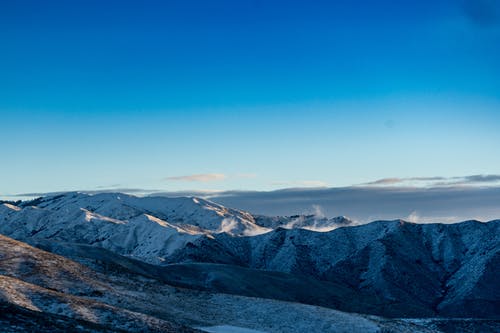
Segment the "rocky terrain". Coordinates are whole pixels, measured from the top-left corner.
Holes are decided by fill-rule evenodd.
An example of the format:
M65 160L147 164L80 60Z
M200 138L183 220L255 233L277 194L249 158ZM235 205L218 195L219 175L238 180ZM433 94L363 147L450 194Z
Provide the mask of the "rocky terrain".
M344 217L330 219L312 215L281 217L257 216L198 198L140 198L119 193L91 195L79 193L69 193L30 201L0 204L0 239L0 305L4 310L0 316L0 324L13 332L53 326L63 331L68 324L83 332L120 331L160 332L250 330L261 332L469 332L492 332L500 330L500 293L498 283L500 256L500 221L483 222L469 221L453 224L416 224L403 221L378 221L360 226Z

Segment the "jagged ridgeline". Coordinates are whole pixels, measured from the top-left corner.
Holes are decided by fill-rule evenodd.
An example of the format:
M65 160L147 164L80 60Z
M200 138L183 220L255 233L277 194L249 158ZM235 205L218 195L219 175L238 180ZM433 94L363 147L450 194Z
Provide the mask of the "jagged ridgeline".
M345 217L329 218L311 215L280 217L257 216L198 198L135 197L119 193L96 194L68 193L24 202L1 202L0 207L0 233L10 238L3 237L0 272L2 281L0 285L1 298L10 310L43 311L57 317L74 318L97 326L89 329L107 329L105 317L135 318L136 325L145 331L158 329L183 330L240 320L240 326L269 331L290 331L283 322L278 330L269 327L277 324L267 316L268 323L255 324L264 314L254 307L296 312L303 326L294 331L341 331L336 324L357 322L359 332L380 330L436 332L452 329L459 332L463 324L480 330L493 331L499 328L500 308L500 289L498 283L500 260L500 221L469 221L452 224L416 224L403 221L380 221L359 225ZM325 320L324 315L332 319L327 329L317 327L311 322ZM237 309L243 305L250 309L246 320L237 315ZM442 318L418 320L396 318ZM475 318L467 321L448 318ZM47 251L35 250L25 243ZM134 330L133 326L118 329ZM353 313L381 316L370 317ZM254 315L255 323L249 323Z

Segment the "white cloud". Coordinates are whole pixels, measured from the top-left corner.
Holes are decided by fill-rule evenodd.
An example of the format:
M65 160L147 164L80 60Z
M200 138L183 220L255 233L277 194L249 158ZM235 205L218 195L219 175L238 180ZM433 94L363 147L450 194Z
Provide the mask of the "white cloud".
M500 218L500 187L489 186L483 187L470 186L462 187L454 187L450 186L429 188L425 187L407 187L366 186L362 187L326 188L299 188L271 191L232 191L211 196L211 200L226 206L240 209L263 215L293 215L311 211L312 204L321 206L321 213L327 217L346 216L361 223L380 219L384 220L401 219L418 223L437 222L449 223L472 219L486 221Z
M218 173L211 173L207 174L197 174L181 176L177 176L167 177L166 179L170 181L174 181L195 182L204 182L221 181L227 179L226 175Z
M362 185L390 185L402 183L406 180L402 178L382 178L384 179L379 179Z
M312 204L313 213L315 217L320 218L326 218L326 216L324 212L322 207L320 205L314 204L313 206Z
M327 187L328 185L327 183L322 181L316 180L303 180L299 181L280 181L272 182L271 185L278 186L285 186L304 187Z
M205 174L197 174L178 176L171 176L166 178L166 180L171 181L197 182L205 182L220 181L228 179L252 179L257 177L257 175L253 173L241 173L233 175L228 175L220 173L207 173Z
M409 221L407 222L418 223L420 220L420 218L417 212L415 211L411 212L404 220Z
M478 174L476 175L454 177L441 177L437 176L433 177L425 177L389 178L385 178L362 184L360 185L377 186L396 186L394 185L405 186L430 187L450 186L465 185L492 185L500 183L500 175L492 174Z

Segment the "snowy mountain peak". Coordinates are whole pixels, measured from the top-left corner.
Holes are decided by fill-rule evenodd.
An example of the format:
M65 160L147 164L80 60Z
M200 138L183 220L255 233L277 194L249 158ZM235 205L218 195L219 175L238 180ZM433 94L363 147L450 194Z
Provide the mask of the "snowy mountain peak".
M214 234L225 233L235 237L242 236L250 236L268 232L272 229L257 225L252 215L246 212L227 208L204 199L191 197L168 198L164 197L137 197L120 193L105 193L92 195L76 192L72 192L39 198L16 206L4 202L0 208L0 219L7 221L0 225L0 233L7 234L19 239L26 239L32 237L67 242L76 242L100 246L120 253L156 263L163 257L171 254L178 249L200 237L205 237Z
M218 234L226 234L232 237L254 236L267 233L277 228L294 229L305 229L315 231L330 231L343 226L351 225L352 221L344 217L338 217L330 219L313 215L299 215L288 217L272 217L256 216L244 211L228 208L205 199L194 197L138 197L121 193L111 193L89 194L77 192L68 192L39 198L21 203L17 206L5 202L0 209L0 217L7 221L0 226L0 232L22 240L32 237L97 245L120 253L156 263L159 258L173 254L177 250L201 237L211 237Z

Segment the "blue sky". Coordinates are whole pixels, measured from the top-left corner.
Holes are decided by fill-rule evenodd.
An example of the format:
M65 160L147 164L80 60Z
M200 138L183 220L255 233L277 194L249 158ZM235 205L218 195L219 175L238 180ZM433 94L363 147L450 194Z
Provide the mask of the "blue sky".
M500 57L500 4L490 0L394 1L108 1L19 1L0 3L0 178L0 195L6 196L18 193L111 188L133 188L178 191L192 189L229 190L270 190L287 187L356 185L383 178L446 177L500 174Z

